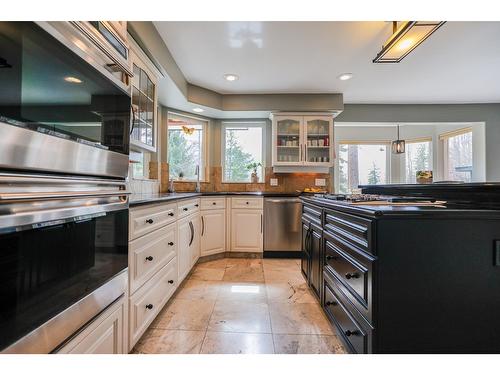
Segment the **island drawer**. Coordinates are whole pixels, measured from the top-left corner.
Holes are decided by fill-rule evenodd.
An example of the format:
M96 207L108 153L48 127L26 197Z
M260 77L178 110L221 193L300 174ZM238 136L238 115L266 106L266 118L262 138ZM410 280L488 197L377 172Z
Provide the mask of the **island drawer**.
M332 210L325 210L325 221L324 230L334 237L341 239L348 244L368 252L373 252L372 243L372 238L373 224L371 220L348 214Z
M201 199L201 210L207 210L224 209L226 205L226 198L224 197L206 197L202 198Z
M169 224L175 222L177 214L176 215L177 204L174 203L170 204L160 204L134 207L130 209L129 220L129 240L132 240L151 232L161 227Z
M327 315L334 325L345 343L347 344L349 351L354 353L365 354L370 352L371 329L362 326L349 309L341 300L337 293L331 288L325 279L324 286L324 298L323 307Z
M320 208L304 203L303 205L302 214L303 218L304 218L309 221L314 222L319 225L323 224L322 223L322 211Z

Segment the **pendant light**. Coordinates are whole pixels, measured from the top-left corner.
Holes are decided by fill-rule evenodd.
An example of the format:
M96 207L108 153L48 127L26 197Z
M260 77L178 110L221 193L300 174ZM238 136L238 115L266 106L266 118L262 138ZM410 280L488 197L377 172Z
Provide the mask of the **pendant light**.
M405 153L405 141L400 139L399 124L397 126L397 140L393 141L392 144L392 153L397 154L401 154Z

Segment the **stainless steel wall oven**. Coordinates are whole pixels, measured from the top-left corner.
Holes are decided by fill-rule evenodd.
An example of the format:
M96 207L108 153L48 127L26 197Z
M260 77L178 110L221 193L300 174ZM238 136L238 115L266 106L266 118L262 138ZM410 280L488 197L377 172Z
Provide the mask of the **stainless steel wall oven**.
M99 315L110 305L126 293L128 276L128 193L126 187L128 164L131 105L129 86L130 73L125 56L107 46L90 22L0 22L0 351L6 353L49 353L55 351Z

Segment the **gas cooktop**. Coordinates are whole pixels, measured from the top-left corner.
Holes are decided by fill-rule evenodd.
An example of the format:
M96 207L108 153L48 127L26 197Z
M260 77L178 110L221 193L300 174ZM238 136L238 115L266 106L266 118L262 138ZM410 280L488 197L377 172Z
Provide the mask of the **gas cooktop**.
M432 198L426 197L413 197L393 196L370 194L316 194L313 196L317 198L350 203L375 202L382 201L380 202L403 203L415 203L428 202L432 203L437 200Z

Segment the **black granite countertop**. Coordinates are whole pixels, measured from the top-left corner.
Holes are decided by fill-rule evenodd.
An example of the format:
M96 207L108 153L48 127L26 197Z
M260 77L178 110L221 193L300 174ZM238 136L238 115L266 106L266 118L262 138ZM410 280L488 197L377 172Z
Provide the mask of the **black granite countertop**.
M285 197L299 196L301 193L290 193L268 192L204 192L200 193L192 192L181 192L177 193L167 193L145 194L131 194L129 198L129 205L132 206L148 204L160 202L165 202L174 201L196 197L207 196L236 196L240 195L245 196L278 197L280 196Z

